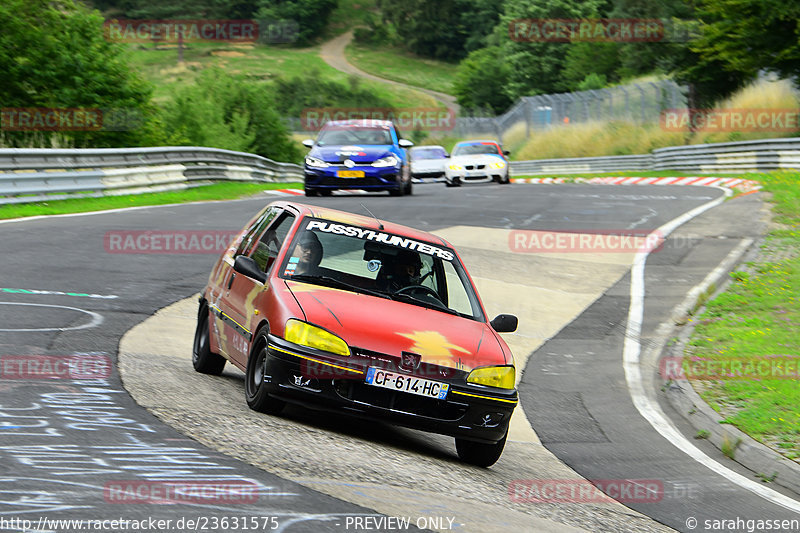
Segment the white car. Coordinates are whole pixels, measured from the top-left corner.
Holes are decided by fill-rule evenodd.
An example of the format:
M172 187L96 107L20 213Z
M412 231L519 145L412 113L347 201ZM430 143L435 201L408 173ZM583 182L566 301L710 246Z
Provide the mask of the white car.
M433 181L440 181L444 177L448 154L444 147L435 145L428 146L419 146L411 148L409 152L411 167L411 177L416 181L428 180Z
M476 140L456 143L445 169L446 186L451 187L459 186L463 183L470 182L496 182L504 184L509 183L509 163L506 157L510 153L504 150L496 141L486 140Z

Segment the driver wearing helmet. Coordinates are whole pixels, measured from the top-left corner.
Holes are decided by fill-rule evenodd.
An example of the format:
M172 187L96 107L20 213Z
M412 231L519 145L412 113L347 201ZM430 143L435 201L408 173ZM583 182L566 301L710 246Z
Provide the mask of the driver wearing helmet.
M409 286L419 285L421 280L420 275L422 264L418 254L407 250L402 250L388 264L383 266L377 280L379 289L392 293Z

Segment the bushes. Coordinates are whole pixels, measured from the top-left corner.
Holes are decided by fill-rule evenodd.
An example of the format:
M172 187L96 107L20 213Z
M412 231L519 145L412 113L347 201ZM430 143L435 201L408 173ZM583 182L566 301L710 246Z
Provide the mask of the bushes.
M231 76L220 69L215 68L204 71L198 78L196 84L178 90L173 99L165 105L163 114L166 131L170 132L176 144L206 146L253 153L280 161L297 161L301 156L295 144L291 142L287 130L275 108L275 101L267 84L247 80L241 77Z

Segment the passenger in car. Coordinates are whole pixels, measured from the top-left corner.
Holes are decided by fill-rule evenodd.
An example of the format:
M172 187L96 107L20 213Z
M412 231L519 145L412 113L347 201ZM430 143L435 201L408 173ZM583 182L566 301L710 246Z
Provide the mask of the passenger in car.
M292 275L319 275L319 265L323 256L323 247L317 236L312 231L306 231L301 237L294 250L292 256L300 258Z

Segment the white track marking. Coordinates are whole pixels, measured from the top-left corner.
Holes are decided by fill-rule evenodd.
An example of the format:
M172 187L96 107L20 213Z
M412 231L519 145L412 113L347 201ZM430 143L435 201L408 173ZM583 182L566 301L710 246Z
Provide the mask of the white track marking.
M643 385L640 363L641 346L639 341L642 327L645 291L645 283L644 279L645 265L649 252L641 252L636 255L631 272L630 303L623 352L623 365L627 383L632 401L639 412L650 424L653 428L673 445L696 461L735 484L754 493L771 502L796 512L800 512L800 503L778 492L733 471L706 455L681 433L666 416L656 401ZM666 237L678 227L695 217L720 204L733 193L725 188L725 196L702 205L676 218L657 229L654 233Z
M0 306L5 305L44 307L64 309L75 311L82 313L88 314L91 318L90 322L77 326L58 328L0 328L0 332L37 332L60 331L65 331L86 329L96 327L103 323L103 316L97 313L90 311L73 307L59 305L12 302L0 302Z

